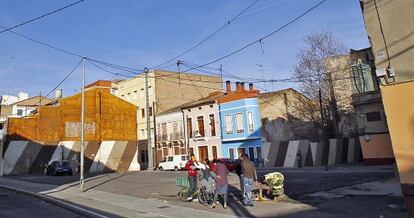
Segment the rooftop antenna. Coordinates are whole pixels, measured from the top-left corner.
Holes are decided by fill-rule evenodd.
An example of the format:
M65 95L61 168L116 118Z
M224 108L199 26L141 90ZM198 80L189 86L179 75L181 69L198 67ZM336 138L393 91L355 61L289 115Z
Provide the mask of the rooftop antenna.
M11 94L14 90L15 76L16 71L15 58L16 57L12 56L12 65L11 80L11 88L10 92L12 92L7 94Z

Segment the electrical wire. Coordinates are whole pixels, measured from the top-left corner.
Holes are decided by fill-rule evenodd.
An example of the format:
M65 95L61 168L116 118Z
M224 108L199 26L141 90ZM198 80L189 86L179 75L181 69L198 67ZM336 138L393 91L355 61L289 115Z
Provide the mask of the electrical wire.
M383 29L382 23L380 17L380 15L378 9L376 0L374 0L374 5L375 7L378 20L381 34L382 34L382 38L384 43L384 46L386 51L388 64L388 68L391 68L391 64L390 57L387 44L385 36Z
M38 40L30 37L21 33L11 30L8 31L8 32L25 39L50 49L55 50L68 55L80 58L83 58L84 56L78 53L77 53L60 48L44 42ZM110 67L115 68L133 73L138 73L143 72L143 69L133 68L107 62L89 57L86 57L87 59ZM0 25L0 28L7 29L7 27Z
M249 9L255 4L259 1L257 0L255 0L247 7L239 13L234 17L228 21L218 29L208 36L190 48L186 50L178 55L162 63L150 68L151 69L153 69L161 67L161 66L170 62L176 60L181 57L190 52L202 44L210 39L221 31L226 27L232 23L241 16Z
M227 58L236 54L253 45L257 43L260 43L265 39L277 33L295 22L303 17L307 14L315 9L327 1L328 0L323 0L318 3L290 21L275 30L260 38L230 53L221 57L206 63L189 69L183 72L187 72L196 68L207 66Z
M58 12L70 7L78 4L86 0L80 0L78 1L73 3L57 9L40 16L36 17L21 23L5 29L1 31L0 30L0 34L11 30L24 25L35 21L40 19Z
M71 74L72 76L72 74L79 66L82 62L82 58L77 64L63 79L50 91L44 96L47 97L57 89L62 83L68 79ZM42 96L39 96L39 101L38 105L30 105L26 110L37 106L41 106L40 103L41 105Z

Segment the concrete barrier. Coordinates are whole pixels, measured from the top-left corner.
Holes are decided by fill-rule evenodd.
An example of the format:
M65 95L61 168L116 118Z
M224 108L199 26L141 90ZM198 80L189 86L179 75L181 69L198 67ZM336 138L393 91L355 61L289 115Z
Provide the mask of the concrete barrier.
M311 141L310 146L312 157L314 167L315 166L320 166L322 165L323 153L323 144L318 142L312 142Z
M348 150L347 159L347 163L354 163L359 161L360 153L361 152L360 147L355 138L349 138L348 143Z
M328 165L333 165L342 163L343 145L343 140L341 139L329 139L329 150L328 161Z
M54 161L63 160L70 160L73 171L76 172L79 164L80 146L80 141L63 141L55 143L37 143L32 141L16 140L8 141L8 145L4 154L4 175L16 174L43 173L47 165ZM84 167L86 172L113 171L119 172L132 170L133 171L141 170L137 157L137 141L105 141L101 142L95 141L85 142L84 149L85 164Z
M309 141L307 140L296 140L294 141L289 141L288 147L284 164L284 167L297 167L298 165L297 154L300 152L302 155L302 166L309 165L309 164L313 165L309 147Z

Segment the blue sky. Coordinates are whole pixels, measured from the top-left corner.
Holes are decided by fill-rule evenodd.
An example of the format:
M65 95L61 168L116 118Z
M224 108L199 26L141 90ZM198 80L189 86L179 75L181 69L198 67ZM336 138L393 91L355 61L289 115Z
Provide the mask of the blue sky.
M188 49L221 26L249 5L254 0L178 0L174 1L162 0L125 0L121 1L107 0L88 0L80 4L37 21L15 29L15 31L64 49L109 62L139 68L154 66ZM262 77L258 65L263 65L265 79L287 78L291 76L298 49L303 46L303 38L307 35L322 30L330 30L346 47L357 49L369 46L358 0L330 0L294 24L263 41L263 54L260 45L254 45L238 54L212 65L218 68L222 63L224 69L236 75L258 78ZM14 93L27 90L31 96L48 92L79 62L78 58L45 48L7 32L0 34L0 93ZM188 62L200 64L211 61L263 36L281 26L299 14L316 4L320 0L260 0L237 20L204 44L180 59ZM2 0L0 4L0 25L9 27L73 2L68 0L61 1L49 0L38 1L10 0ZM70 95L80 88L81 80L81 67L62 85L64 95ZM88 63L87 68L87 83L100 79L111 79L114 75L101 71ZM280 89L297 85L288 83L267 83L267 90ZM13 74L13 56L16 68ZM168 70L178 70L173 66Z

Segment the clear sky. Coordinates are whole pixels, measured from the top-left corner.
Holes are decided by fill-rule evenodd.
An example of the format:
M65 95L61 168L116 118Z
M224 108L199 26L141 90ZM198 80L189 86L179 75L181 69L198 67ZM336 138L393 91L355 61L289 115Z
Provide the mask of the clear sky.
M150 67L169 59L192 46L217 29L249 5L254 0L139 0L88 0L80 4L37 21L15 29L15 31L64 49L109 62L137 68ZM217 68L222 64L224 69L234 74L257 78L261 78L262 74L258 65L262 65L265 79L287 78L291 76L298 49L303 45L303 38L307 35L322 30L329 30L349 48L360 49L369 45L361 11L358 0L330 0L294 24L263 41L263 53L260 45L254 45L240 53L212 65ZM11 93L26 91L32 96L50 91L81 59L36 45L9 32L0 34L0 92ZM180 59L192 63L202 64L222 56L273 31L304 11L316 4L320 0L260 0L242 16L210 40ZM67 0L58 1L54 0L31 1L23 0L0 0L0 25L8 27L74 2ZM80 88L81 80L81 67L62 85L64 95L70 95ZM113 75L102 71L87 63L87 83L100 79L112 79ZM267 89L280 89L296 85L285 83L267 84ZM177 71L176 66L167 69ZM13 70L13 56L15 69Z

